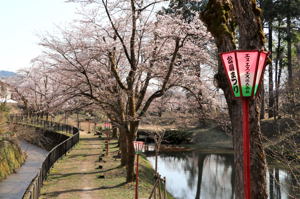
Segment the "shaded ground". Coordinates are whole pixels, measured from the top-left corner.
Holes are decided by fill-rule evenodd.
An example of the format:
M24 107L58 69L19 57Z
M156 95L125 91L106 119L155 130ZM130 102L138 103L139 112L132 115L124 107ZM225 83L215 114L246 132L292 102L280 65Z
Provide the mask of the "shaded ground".
M49 199L53 198L60 199L95 199L129 199L134 198L134 189L135 183L125 184L125 167L119 167L120 163L120 159L116 159L112 156L116 155L118 150L116 141L111 141L110 148L108 156L103 157L104 162L99 162L99 154L103 153L104 144L104 140L101 140L97 137L90 134L81 133L81 138L79 144L74 147L69 154L55 164L48 177L47 181L45 182L41 192L41 199ZM140 182L139 186L140 194L140 199L148 197L152 188L153 172L149 163L142 158L140 158L141 162L140 169ZM103 166L103 169L96 169L99 165ZM102 174L106 178L99 178Z
M23 164L21 168L17 169L15 173L9 176L4 180L0 182L0 199L18 199L22 198L22 197L32 180L37 174L40 168L42 163L46 157L48 153L48 151L47 151L24 141L20 141L19 147L20 146L22 150L22 151L26 153L27 154L27 158L25 163Z

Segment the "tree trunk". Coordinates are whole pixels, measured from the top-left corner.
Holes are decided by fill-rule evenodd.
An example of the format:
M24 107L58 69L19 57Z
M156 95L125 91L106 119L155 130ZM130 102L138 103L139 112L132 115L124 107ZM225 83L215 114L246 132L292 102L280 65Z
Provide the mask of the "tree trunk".
M275 69L275 101L274 116L274 120L277 120L278 113L279 109L278 111L279 105L278 107L279 89L279 83L278 78L279 80L278 69L278 65L279 61L281 58L281 38L280 29L278 32L278 42L276 52ZM280 23L278 25L280 28Z
M269 64L269 99L268 110L268 114L269 118L272 118L274 115L274 96L273 89L274 91L273 72L272 61ZM268 27L269 31L268 36L269 34L268 43L268 47L270 54L270 59L272 60L272 53L273 38L272 36L273 30L272 26L273 26L272 22L274 21L270 20L268 23Z
M126 139L127 137L127 157L126 172L127 170L126 182L131 182L135 180L134 169L135 151L133 141L134 141L136 137L136 133L139 125L139 121L130 121L130 125L128 130L127 128Z
M261 90L261 99L262 97L261 108L260 119L265 119L265 89L263 85L264 85L264 81L262 79L262 81L261 85L262 83Z
M234 41L235 39L235 29L234 25L237 21L239 28L239 47L242 49L261 49L263 46L263 40L264 36L262 30L259 10L256 8L255 1L241 0L233 0L234 6L229 1L221 0L210 0L205 11L201 15L203 20L207 25L208 30L212 33L215 38L216 43L219 52L224 52L232 50L236 48ZM250 113L249 117L250 121L251 157L251 198L256 199L267 199L266 178L266 165L265 154L262 145L260 126L260 105L261 99L259 93L256 99L250 100ZM233 132L233 141L235 160L235 198L243 199L244 197L243 156L242 121L241 104L240 100L233 99L231 93L223 68L219 62L218 74L215 76L218 81L218 85L224 92L228 106ZM233 8L235 9L236 22L233 14Z
M278 74L277 85L278 89L277 87L278 90L276 96L276 105L277 105L276 109L278 113L276 114L279 114L279 93L280 95L279 90L281 82L281 78L283 66L283 63L282 58L279 62L279 69Z
M260 119L259 121L260 115L259 117L260 112L259 107L260 109L260 97L258 96L257 100L251 100L250 103L250 122L251 156L251 198L255 199L258 198L262 199L267 198L267 192L266 173L267 169L265 152L263 148L262 135L260 125Z
M134 134L131 133L133 132L128 131L126 135L127 139L127 160L126 169L127 173L126 178L126 182L131 182L135 180L134 169L135 152L133 143L134 139Z
M126 166L127 162L127 146L126 129L123 127L122 127L119 129L120 131L119 141L121 153L121 166Z
M300 41L294 44L296 49L297 64L298 65L300 65Z
M210 0L205 11L201 15L202 19L206 24L209 31L211 32L215 39L217 47L219 52L224 52L232 50L236 48L234 41L234 25L235 21L233 21L233 10L231 2L226 2L222 0ZM235 190L239 190L235 192L235 198L244 198L243 185L243 173L242 158L241 131L239 133L237 129L241 129L241 123L239 118L241 118L241 106L239 102L233 99L231 93L229 85L227 81L225 72L219 60L218 72L215 76L219 87L223 90L227 103L233 131L233 135L234 155L235 178Z
M293 83L293 78L292 59L292 50L291 46L292 40L291 42L292 37L291 32L291 16L290 12L287 12L287 51L287 56L288 74L288 91L289 89L288 95L290 106L289 110L293 117L294 115L295 117L294 107L295 107ZM287 1L288 5L287 4L288 11L290 8L290 0Z
M287 47L288 53L287 51L288 71L288 84L290 88L291 89L292 89L293 73L292 66L291 43L292 42L291 39L291 19L290 12L287 12ZM288 0L288 6L287 4L288 10L290 7L290 0Z
M249 114L250 129L251 151L251 198L256 199L262 199L267 198L266 167L266 159L265 154L262 143L262 136L260 126L260 110L261 98L260 93L257 93L257 97L255 99L251 99L249 104L250 116ZM239 47L242 49L262 49L264 44L264 38L262 26L260 16L260 12L256 6L256 1L240 0L233 0L233 2L237 19L237 23L239 27Z

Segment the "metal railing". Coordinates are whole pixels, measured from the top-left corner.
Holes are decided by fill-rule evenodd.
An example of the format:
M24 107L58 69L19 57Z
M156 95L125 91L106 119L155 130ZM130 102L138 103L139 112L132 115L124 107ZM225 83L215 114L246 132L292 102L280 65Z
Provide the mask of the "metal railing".
M56 146L50 151L42 164L40 170L36 176L31 182L23 196L23 199L38 199L40 195L40 190L46 177L54 163L60 158L68 152L73 146L79 142L79 130L72 126L64 124L40 119L33 117L27 117L23 115L11 115L9 119L11 123L26 125L27 124L30 126L34 125L37 128L44 129L44 130L56 132L57 131L61 131L72 134L71 136Z
M9 122L12 123L22 124L29 125L36 127L44 128L45 129L55 131L59 131L71 134L75 134L73 133L79 130L77 128L70 125L65 124L47 120L36 116L20 115L10 115L9 118Z

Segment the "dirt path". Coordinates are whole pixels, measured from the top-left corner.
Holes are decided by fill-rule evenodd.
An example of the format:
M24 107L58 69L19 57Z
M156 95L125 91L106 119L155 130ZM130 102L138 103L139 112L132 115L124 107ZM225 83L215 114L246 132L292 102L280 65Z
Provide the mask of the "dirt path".
M135 182L130 183L126 183L126 167L120 167L120 160L117 155L119 149L117 140L112 139L109 143L109 151L108 155L103 151L104 147L104 140L90 134L80 133L80 143L74 147L69 154L55 164L42 188L40 199L112 199L130 199L134 198L135 188ZM154 179L153 177L154 173L149 162L144 158L140 157L140 161L139 172L140 176L139 185L139 198L142 199L148 198L153 186ZM104 155L101 162L99 162L99 157L100 153ZM96 168L100 166L103 168Z
M48 180L44 184L42 191L42 196L39 198L45 198L70 199L70 198L74 199L78 198L83 199L93 199L94 192L98 190L98 187L95 178L97 172L96 168L99 164L97 160L101 151L100 140L95 136L82 132L80 135L80 143L73 149L71 151L62 161L58 161L55 165L48 177Z
M15 173L9 176L4 180L0 182L0 199L18 199L22 198L22 197L32 180L37 174L38 173L43 161L44 161L48 153L49 152L45 150L24 141L20 141L19 144L23 152L27 153L27 158L25 162L22 166L21 168L17 169Z

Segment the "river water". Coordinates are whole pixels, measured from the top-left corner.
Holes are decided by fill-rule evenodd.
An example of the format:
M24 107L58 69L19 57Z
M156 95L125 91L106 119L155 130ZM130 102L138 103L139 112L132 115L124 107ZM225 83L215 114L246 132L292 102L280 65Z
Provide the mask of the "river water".
M161 175L166 177L167 186L167 190L177 199L233 199L234 185L234 169L233 165L234 161L232 154L213 153L194 151L192 152L183 152L161 153L158 159L158 171ZM270 181L271 183L271 188L274 199L289 199L288 195L290 194L294 195L291 190L291 177L286 171L279 169L273 169L268 170L274 174L274 178L269 179L269 173L267 174L268 182L268 188L270 191ZM148 158L154 168L155 160L153 156L148 156Z

